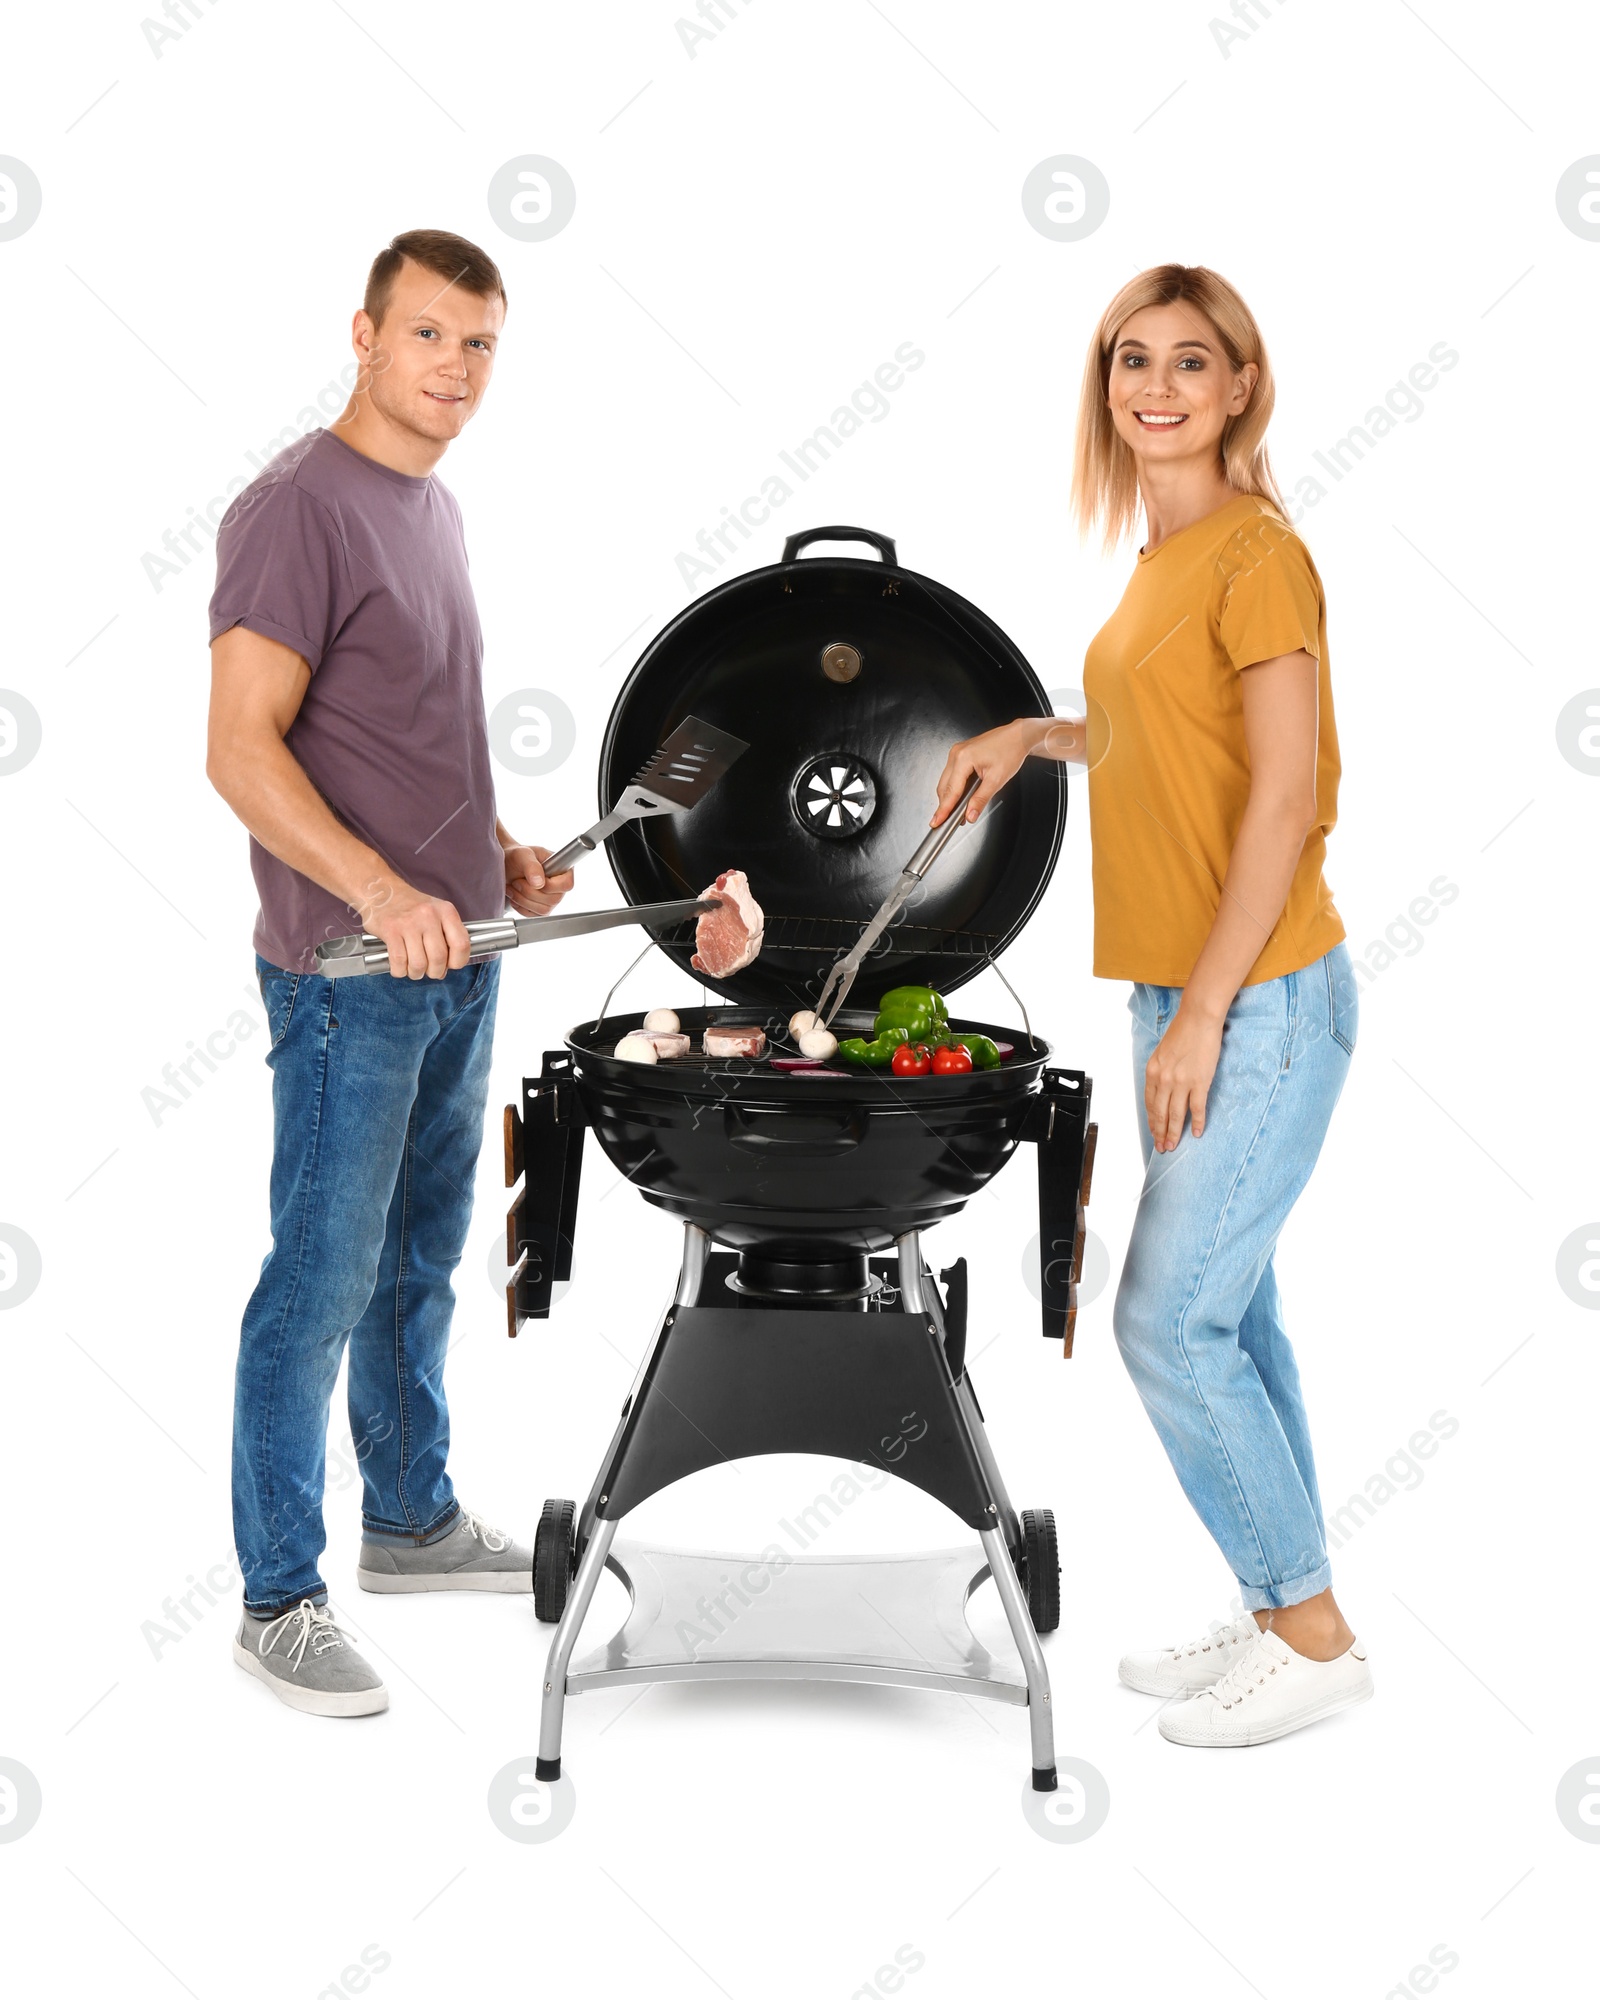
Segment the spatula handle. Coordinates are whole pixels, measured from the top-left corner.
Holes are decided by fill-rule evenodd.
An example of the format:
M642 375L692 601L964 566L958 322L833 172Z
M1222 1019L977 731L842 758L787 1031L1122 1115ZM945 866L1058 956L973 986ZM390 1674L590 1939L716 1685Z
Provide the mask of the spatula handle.
M595 851L599 844L622 826L641 818L682 810L671 801L657 796L636 783L625 790L610 812L583 833L548 857L541 865L547 878L568 868L584 855Z
M599 842L586 835L580 835L547 857L541 865L547 879L552 875L561 873L573 865L586 854L594 852Z

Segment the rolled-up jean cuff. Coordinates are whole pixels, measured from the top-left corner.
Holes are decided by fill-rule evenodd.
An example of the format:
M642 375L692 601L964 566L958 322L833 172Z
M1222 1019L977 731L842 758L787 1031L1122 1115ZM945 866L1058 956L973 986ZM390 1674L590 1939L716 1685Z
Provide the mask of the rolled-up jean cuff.
M447 1509L429 1526L419 1531L386 1522L380 1522L363 1510L362 1517L362 1532L365 1537L377 1540L388 1539L417 1546L426 1545L443 1538L456 1521L461 1511L459 1502L452 1498Z
M1240 1582L1239 1587L1244 1609L1250 1612L1294 1606L1328 1589L1331 1584L1331 1565L1325 1561L1317 1569L1302 1576L1279 1584L1260 1586Z
M316 1606L326 1608L328 1594L325 1586L319 1583L313 1588L292 1599L276 1605L253 1606L247 1599L244 1605L245 1612L253 1619L260 1621L270 1621L297 1610L301 1602L308 1599Z

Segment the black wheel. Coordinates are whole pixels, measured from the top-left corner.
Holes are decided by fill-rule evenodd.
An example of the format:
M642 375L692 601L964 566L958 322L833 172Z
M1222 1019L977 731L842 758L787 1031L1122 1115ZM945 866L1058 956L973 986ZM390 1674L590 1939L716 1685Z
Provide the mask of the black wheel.
M1017 1566L1025 1594L1030 1618L1037 1633L1048 1633L1058 1628L1060 1620L1060 1568L1054 1515L1051 1509L1026 1509L1020 1515L1022 1541Z
M575 1530L576 1505L572 1500L550 1499L544 1503L534 1544L533 1585L535 1615L540 1622L557 1623L562 1615L577 1562Z

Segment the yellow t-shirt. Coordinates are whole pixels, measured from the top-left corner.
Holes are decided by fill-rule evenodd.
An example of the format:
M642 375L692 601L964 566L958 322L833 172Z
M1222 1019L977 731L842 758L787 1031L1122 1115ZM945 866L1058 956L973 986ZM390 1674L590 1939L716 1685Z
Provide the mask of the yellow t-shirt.
M1316 779L1317 823L1307 837L1282 915L1244 983L1260 983L1314 963L1346 935L1322 874L1326 836L1334 825L1340 767L1328 665L1325 602L1320 579L1304 544L1265 499L1244 494L1140 556L1120 604L1089 646L1085 668L1095 930L1094 971L1097 976L1172 986L1184 986L1214 921L1235 836L1248 799L1250 773L1243 720L1241 669L1301 649L1319 661L1319 727Z

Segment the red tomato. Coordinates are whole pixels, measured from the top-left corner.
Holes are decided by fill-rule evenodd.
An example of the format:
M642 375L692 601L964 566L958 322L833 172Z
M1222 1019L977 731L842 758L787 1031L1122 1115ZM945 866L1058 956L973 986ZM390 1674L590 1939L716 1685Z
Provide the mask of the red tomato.
M897 1047L891 1060L892 1074L899 1076L923 1076L928 1074L934 1062L926 1045L907 1043Z
M939 1047L932 1056L932 1073L936 1075L970 1074L973 1068L971 1054L959 1044L947 1044Z

